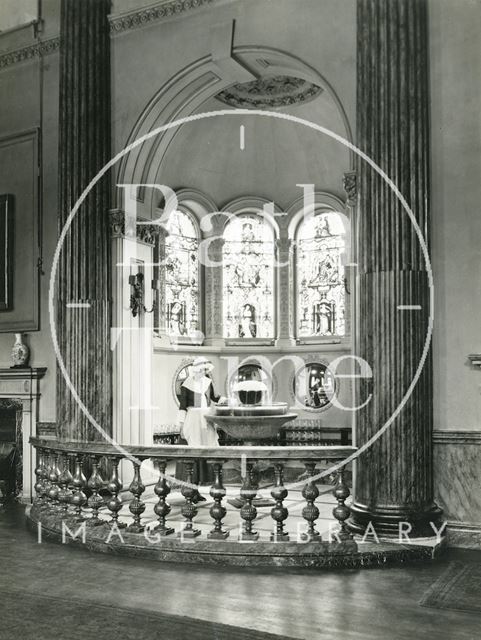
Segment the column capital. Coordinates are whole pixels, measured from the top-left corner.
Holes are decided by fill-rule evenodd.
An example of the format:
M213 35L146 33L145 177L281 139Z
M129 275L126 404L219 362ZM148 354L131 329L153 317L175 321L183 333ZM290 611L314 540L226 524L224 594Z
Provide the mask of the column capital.
M109 223L110 231L112 238L121 238L125 236L125 214L122 210L118 209L111 209L108 213L109 219Z
M150 223L145 219L138 219L136 226L136 232L135 236L138 241L153 246L158 237L164 238L169 235L167 230L159 224ZM127 238L134 239L133 231L126 230L125 217L125 212L120 209L111 209L109 212L109 225L112 238Z
M352 207L356 205L357 200L358 190L357 171L350 171L343 174L343 188L347 195L347 204Z

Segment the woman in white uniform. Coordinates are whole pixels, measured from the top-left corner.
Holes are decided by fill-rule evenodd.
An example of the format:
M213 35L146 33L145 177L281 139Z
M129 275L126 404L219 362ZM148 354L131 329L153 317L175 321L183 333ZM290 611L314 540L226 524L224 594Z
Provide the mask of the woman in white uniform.
M191 373L181 386L180 402L178 420L181 435L188 445L200 447L219 447L218 436L215 428L207 423L205 416L211 412L210 406L212 402L218 402L222 398L215 393L210 374L214 367L212 363L206 357L196 357L192 364ZM213 475L205 460L199 459L195 464L193 481L197 484L212 483ZM185 481L185 473L184 466L181 462L177 467L176 476Z

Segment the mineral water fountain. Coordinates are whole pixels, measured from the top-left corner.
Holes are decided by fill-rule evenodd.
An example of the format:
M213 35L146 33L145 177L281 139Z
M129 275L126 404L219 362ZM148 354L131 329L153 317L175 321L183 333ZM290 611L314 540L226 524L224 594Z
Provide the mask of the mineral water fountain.
M234 396L229 399L228 404L215 406L213 415L205 417L208 422L214 424L231 437L241 441L245 445L257 445L261 440L275 439L284 425L298 416L294 413L289 413L287 403L281 402L267 402L268 396L268 389L265 383L261 381L249 380L236 383L233 388Z

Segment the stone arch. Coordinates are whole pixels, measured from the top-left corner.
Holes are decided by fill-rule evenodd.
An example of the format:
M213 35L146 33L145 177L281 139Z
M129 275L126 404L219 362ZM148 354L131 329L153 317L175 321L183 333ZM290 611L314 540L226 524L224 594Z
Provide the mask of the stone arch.
M317 85L329 94L337 108L344 126L346 139L352 142L352 131L345 111L331 84L315 69L299 58L282 50L258 46L240 46L234 47L227 57L217 59L211 55L200 58L181 70L164 84L143 110L126 141L126 145L168 122L190 115L204 103L224 89L236 83L248 82L265 75L267 70L270 75L284 75L300 78ZM167 151L178 130L174 128L150 138L122 158L118 171L117 182L125 184L142 184L158 182L158 170ZM156 207L154 191L141 188L135 193L142 217L151 217L153 211ZM117 202L116 207L123 208L123 202ZM351 167L353 164L353 152L350 156Z

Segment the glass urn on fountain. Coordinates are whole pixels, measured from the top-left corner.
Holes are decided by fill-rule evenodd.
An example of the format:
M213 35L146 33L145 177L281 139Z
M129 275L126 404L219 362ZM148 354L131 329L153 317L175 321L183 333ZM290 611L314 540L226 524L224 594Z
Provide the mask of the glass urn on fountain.
M233 388L234 393L238 396L241 405L248 406L253 406L262 404L266 397L268 389L264 382L253 380L247 380L245 381L237 382Z
M288 404L284 402L267 402L269 391L267 386L263 381L255 380L245 380L236 383L232 389L232 396L226 405L216 405L214 415L205 418L216 425L233 438L240 441L245 445L255 445L264 440L275 440L285 423L296 418L298 414L288 413Z

